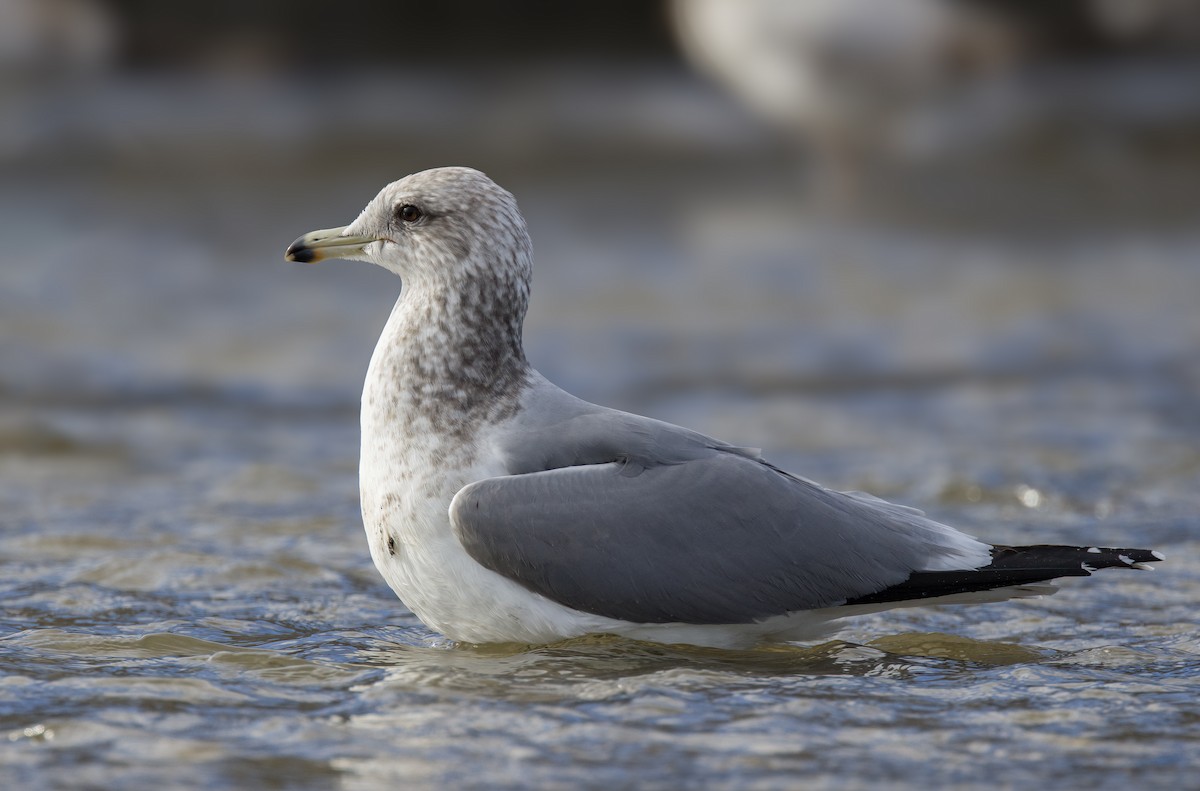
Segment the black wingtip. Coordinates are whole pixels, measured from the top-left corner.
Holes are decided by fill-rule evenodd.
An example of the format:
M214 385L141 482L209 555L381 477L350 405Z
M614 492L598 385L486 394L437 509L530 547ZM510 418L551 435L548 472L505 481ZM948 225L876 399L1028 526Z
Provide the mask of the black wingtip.
M993 548L991 565L979 570L1041 571L1054 576L1085 576L1103 568L1128 568L1151 569L1147 564L1163 561L1165 557L1162 553L1152 550L1131 548L1079 547L1052 545L1032 545L1019 547L997 546Z
M977 569L913 572L906 581L849 601L844 604L868 604L919 600L1046 582L1060 577L1087 576L1101 568L1130 568L1148 570L1153 568L1149 564L1165 560L1163 553L1153 550L1127 548L1081 547L1053 545L1007 546L993 546L991 564Z

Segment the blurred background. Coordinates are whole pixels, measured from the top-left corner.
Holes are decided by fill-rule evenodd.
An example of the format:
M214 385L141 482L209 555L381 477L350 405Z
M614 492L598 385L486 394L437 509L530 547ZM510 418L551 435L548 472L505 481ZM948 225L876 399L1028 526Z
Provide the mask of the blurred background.
M699 0L494 6L455 1L417 10L364 1L278 3L156 3L131 0L4 0L0 53L0 157L6 245L0 333L5 391L100 393L133 390L246 388L339 400L353 393L397 283L353 265L310 270L282 265L277 250L306 228L347 222L380 185L414 170L445 164L476 165L516 192L532 226L540 264L529 340L541 365L599 398L688 381L744 387L849 373L923 375L1068 365L1142 365L1180 359L1196 348L1200 315L1192 309L1200 163L1200 6L1190 0L1019 2L900 0L880 9L870 0Z
M712 0L472 3L0 0L0 544L9 632L34 660L8 669L38 679L37 661L66 653L82 663L80 696L67 678L51 701L13 686L4 711L59 711L59 741L104 785L125 758L103 746L148 729L197 739L192 725L154 721L139 702L89 711L86 675L130 672L98 636L158 633L358 662L357 643L335 630L399 623L392 641L434 639L398 607L369 564L357 518L357 400L372 348L401 283L363 263L285 264L282 251L301 232L348 223L381 186L414 170L450 164L479 167L516 194L534 237L536 277L525 342L531 359L549 378L584 398L691 426L740 445L762 446L776 463L830 485L902 500L995 540L1147 544L1171 554L1176 584L1144 589L1167 610L1138 618L1187 625L1198 581L1195 542L1200 484L1200 0ZM309 737L287 726L259 744L234 715L202 740L233 756ZM1111 621L1112 612L1075 604L1061 633L1035 633L1042 644ZM1009 610L984 610L952 628L993 636ZM28 733L15 731L6 764L34 772L51 758L18 751ZM254 763L219 762L218 779L256 779ZM208 689L158 693L204 705ZM1087 755L1120 755L1119 737ZM917 760L891 779L933 771ZM185 649L166 643L145 656L174 656ZM163 767L187 751L164 745ZM252 684L232 673L215 684Z

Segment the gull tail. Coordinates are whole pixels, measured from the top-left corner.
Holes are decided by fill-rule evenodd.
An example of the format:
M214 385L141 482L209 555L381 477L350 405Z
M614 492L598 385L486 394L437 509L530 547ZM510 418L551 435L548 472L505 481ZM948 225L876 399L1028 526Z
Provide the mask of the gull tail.
M1164 555L1154 550L1119 548L1079 547L1054 545L1006 546L999 545L992 547L992 560L990 564L977 569L914 572L907 580L874 593L846 601L845 605L896 603L963 595L1007 588L1014 589L1012 595L1022 595L1016 591L1025 590L1027 595L1052 592L1054 586L1038 585L1060 577L1075 576L1090 576L1092 572L1104 568L1130 568L1152 570L1148 564L1164 560Z

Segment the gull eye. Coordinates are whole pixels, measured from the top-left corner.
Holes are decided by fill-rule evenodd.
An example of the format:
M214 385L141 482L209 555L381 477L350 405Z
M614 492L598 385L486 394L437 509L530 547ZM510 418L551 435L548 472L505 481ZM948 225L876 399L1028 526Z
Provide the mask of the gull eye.
M404 204L397 209L396 216L403 221L407 223L412 223L422 218L423 214L421 209L411 204Z

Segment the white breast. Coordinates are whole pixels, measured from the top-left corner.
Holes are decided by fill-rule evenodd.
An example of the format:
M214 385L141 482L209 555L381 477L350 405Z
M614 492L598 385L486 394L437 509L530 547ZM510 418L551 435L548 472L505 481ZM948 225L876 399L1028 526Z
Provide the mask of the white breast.
M608 629L616 622L567 609L481 566L466 553L453 531L448 511L452 498L465 484L506 473L487 436L476 436L472 456L446 448L431 428L415 424L400 437L394 413L386 409L368 408L369 399L363 399L360 489L363 520L373 561L383 577L408 608L429 627L454 639L469 642L508 642L541 643Z

